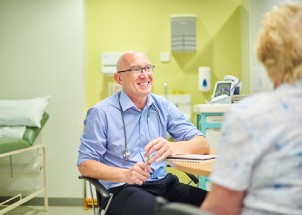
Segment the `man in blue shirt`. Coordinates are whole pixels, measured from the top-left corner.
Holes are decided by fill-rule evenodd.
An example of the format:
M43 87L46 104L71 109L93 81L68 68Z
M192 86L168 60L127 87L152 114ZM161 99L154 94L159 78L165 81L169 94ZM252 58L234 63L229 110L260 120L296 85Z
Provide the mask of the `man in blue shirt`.
M161 196L172 202L181 202L199 206L206 196L206 191L180 182L176 176L166 173L166 157L170 155L195 153L204 154L209 154L209 144L202 134L184 115L177 107L163 97L152 94L153 74L154 67L144 53L136 51L130 51L123 54L117 62L117 71L114 75L115 81L122 86L123 90L103 100L87 111L84 133L81 138L81 144L79 149L78 168L82 175L98 179L114 195L108 210L108 214L154 215L156 204L155 196ZM175 142L167 141L167 132L171 135Z

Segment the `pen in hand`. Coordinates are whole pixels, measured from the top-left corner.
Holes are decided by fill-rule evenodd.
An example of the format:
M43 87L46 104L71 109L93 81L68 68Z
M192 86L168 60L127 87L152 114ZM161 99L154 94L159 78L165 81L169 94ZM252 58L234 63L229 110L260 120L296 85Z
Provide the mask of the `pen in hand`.
M150 155L148 155L146 163L149 167L151 165L150 160Z

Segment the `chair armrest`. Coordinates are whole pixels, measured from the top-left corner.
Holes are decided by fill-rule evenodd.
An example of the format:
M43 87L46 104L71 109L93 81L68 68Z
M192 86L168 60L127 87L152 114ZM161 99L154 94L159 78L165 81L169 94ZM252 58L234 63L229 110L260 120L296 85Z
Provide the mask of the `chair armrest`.
M83 176L79 176L79 179L83 179L88 181L96 188L103 198L106 198L110 197L110 194L100 182L96 179L88 177Z
M194 175L190 173L184 172L191 180L192 181L196 184L200 183L199 182L199 179ZM167 167L171 167L170 163L169 165L168 163ZM189 185L191 183L190 181Z
M200 183L199 182L199 180L195 175L185 172L192 181L196 184Z

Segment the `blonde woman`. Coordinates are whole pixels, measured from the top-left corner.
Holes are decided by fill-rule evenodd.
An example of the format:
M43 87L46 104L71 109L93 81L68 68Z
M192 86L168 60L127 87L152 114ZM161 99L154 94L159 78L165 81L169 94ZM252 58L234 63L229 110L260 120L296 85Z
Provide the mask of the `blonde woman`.
M258 41L257 50L257 57L264 66L274 86L274 90L270 92L260 93L240 102L226 114L222 129L222 138L217 161L211 176L212 188L201 208L216 215L235 215L239 214L248 215L280 214L289 215L295 215L302 214L302 6L298 4L286 4L276 6L265 16Z

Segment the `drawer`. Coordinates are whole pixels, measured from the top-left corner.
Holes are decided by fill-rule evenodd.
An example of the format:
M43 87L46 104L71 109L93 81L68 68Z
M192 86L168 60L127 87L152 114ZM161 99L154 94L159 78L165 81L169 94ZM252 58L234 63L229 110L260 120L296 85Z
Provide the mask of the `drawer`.
M219 146L221 139L221 133L220 129L212 128L211 129L207 129L206 132L206 139L209 141L210 145L211 148L215 148L218 149L219 147Z
M206 118L206 122L209 123L215 123L213 122L217 123L221 123L223 120L223 116L207 116Z

